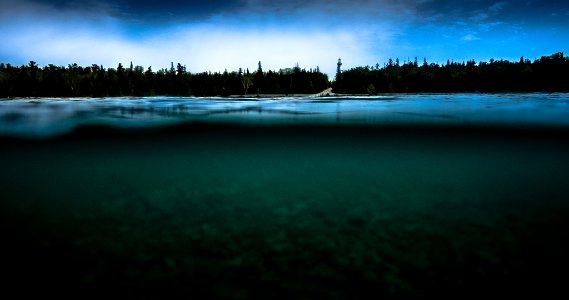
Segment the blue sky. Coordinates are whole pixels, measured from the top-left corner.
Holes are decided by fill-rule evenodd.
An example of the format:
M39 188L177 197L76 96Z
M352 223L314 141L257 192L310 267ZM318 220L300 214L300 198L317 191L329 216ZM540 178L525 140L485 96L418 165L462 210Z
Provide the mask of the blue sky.
M569 53L569 1L543 1L521 0L498 1L482 0L461 1L441 0L222 0L196 1L149 0L0 0L0 33L2 40L0 51L0 63L24 64L33 59L41 65L51 64L64 65L75 63L82 65L101 64L107 67L116 67L118 63L151 66L154 70L169 67L171 61L185 64L190 72L236 70L240 67L255 70L260 59L265 69L277 69L293 66L297 63L306 68L318 67L331 75L335 74L336 60L341 57L345 68L366 65L384 64L389 58L398 58L402 61L417 58L442 63L449 59L457 61L473 59L477 61L498 58L517 60L522 56L532 59L560 51Z

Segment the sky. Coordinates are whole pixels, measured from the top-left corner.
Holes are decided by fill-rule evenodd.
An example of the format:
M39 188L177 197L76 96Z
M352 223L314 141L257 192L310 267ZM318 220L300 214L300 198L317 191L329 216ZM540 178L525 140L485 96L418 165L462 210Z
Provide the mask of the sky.
M319 68L333 78L338 58L342 59L343 69L376 64L383 66L390 57L402 61L426 58L428 62L445 63L449 59L454 61L499 59L518 60L522 56L533 59L559 52L569 53L569 1L529 0L512 0L502 1L480 0L461 1L443 0L220 0L194 1L152 0L0 0L0 62L21 65L33 60L41 66L51 64L66 66L73 63L85 66L95 64L116 68L118 63L139 65L156 70L170 67L171 62L184 64L189 72L218 71L235 71L241 68L255 70L260 60L265 71L291 67L298 63L301 68Z

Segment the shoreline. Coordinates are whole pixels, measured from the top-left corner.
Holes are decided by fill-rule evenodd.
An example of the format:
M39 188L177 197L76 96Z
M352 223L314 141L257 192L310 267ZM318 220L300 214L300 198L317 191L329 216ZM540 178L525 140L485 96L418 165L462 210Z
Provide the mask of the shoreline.
M134 96L105 96L97 97L75 96L70 96L50 97L46 96L26 97L18 97L0 98L0 101L25 99L94 99L127 98L147 98L158 97L181 98L216 98L233 99L237 100L242 99L249 99L288 98L311 98L320 97L324 98L331 97L375 97L401 95L501 95L512 94L516 95L531 94L569 94L569 92L549 91L518 92L514 91L486 92L475 91L455 92L400 92L386 93L364 94L342 93L323 93L328 90L315 94L258 94L236 95L230 95L224 96L220 95L214 96L205 96L187 95L183 96L177 95L156 95Z

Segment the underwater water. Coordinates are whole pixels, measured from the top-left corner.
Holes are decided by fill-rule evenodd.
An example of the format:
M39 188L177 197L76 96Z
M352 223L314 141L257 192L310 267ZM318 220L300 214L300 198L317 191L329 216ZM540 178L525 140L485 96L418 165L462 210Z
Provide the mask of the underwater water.
M86 298L112 294L130 298L154 298L164 296L240 299L252 298L275 299L370 298L422 298L440 296L478 297L487 295L510 296L524 295L549 296L566 289L569 243L569 94L443 94L359 97L248 99L200 98L21 99L0 101L0 225L2 236L2 285L24 295L34 293Z

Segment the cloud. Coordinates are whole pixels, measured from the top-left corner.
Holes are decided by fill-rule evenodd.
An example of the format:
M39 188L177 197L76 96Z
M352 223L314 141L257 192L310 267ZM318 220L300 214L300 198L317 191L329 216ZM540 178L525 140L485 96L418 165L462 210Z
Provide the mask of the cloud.
M323 15L333 23L348 20L354 21L376 17L376 21L386 18L391 20L395 18L405 18L415 13L420 4L429 1L423 0L331 0L226 0L190 1L168 0L72 0L4 0L12 4L3 6L9 8L20 2L25 6L43 7L52 11L80 12L82 14L87 12L114 17L126 21L142 24L170 24L205 20L214 17L256 16L248 21L271 20L280 19L304 21L314 18L323 21Z
M70 63L78 63L82 65L101 64L107 67L116 67L119 63L128 64L131 60L136 65L153 66L154 70L168 67L171 62L185 64L191 72L234 70L241 68L255 68L257 62L261 60L265 69L277 70L281 68L291 67L298 63L303 67L312 68L319 66L321 70L333 76L336 62L339 57L347 58L347 66L363 65L375 60L364 34L356 34L340 29L332 29L306 28L301 31L294 27L287 28L251 28L221 25L216 23L204 23L174 28L166 27L132 38L119 20L111 18L88 21L71 18L64 23L52 22L47 18L25 26L1 24L5 30L5 43L12 46L0 48L0 60L7 62L4 58L8 57L15 58L19 64L32 60L42 64L66 65Z
M204 19L216 13L229 10L241 4L242 0L219 0L197 1L161 0L58 0L23 0L31 4L40 5L56 10L78 11L87 8L98 13L102 12L96 8L99 7L106 8L102 13L109 14L115 17L130 21L150 23L161 23L178 22L181 20Z
M474 53L485 46L487 53L498 51L494 43L505 36L519 36L519 32L527 32L526 17L537 19L543 23L551 12L552 2L544 1L548 14L539 14L541 7L535 3L529 6L517 5L513 2L485 0L457 2L452 0L237 0L184 1L173 0L84 0L0 0L0 25L4 45L0 49L0 62L23 63L34 60L41 64L66 64L76 62L83 65L102 64L106 67L116 67L119 62L150 66L155 70L169 67L170 62L185 64L191 72L234 70L240 68L255 68L260 59L265 69L276 69L293 66L297 62L304 68L318 67L330 75L334 75L337 59L342 58L345 68L382 62L391 57L432 57L438 55L446 60L450 54ZM556 10L562 14L569 8L565 4ZM563 44L558 37L551 45Z
M119 7L115 4L111 2L88 0L80 2L67 0L63 1L24 0L2 0L0 3L0 15L5 19L30 19L30 17L35 17L43 19L49 18L53 19L58 18L74 18L79 16L89 18L104 17L116 14L120 11Z
M335 1L325 0L245 0L243 9L234 13L235 19L257 26L267 26L273 28L282 28L295 30L301 33L307 30L317 30L326 36L327 32L340 31L349 33L358 44L349 47L361 47L363 51L370 51L365 55L372 58L365 64L374 63L391 55L388 51L392 51L395 40L400 38L415 25L415 21L421 16L420 7L427 0L339 0ZM349 60L345 59L344 67L349 68ZM339 43L339 47L348 47L345 43L343 46Z
M501 1L493 4L488 7L488 10L494 13L497 13L504 9L509 3L510 2L505 1Z
M277 70L280 68L291 67L298 62L302 67L311 68L318 66L329 74L333 74L336 61L340 57L349 57L354 59L354 65L363 64L372 59L373 57L358 36L340 30L329 31L324 33L318 30L308 30L301 32L294 30L287 31L272 29L261 30L255 29L242 30L238 28L231 29L225 28L220 28L210 25L205 25L195 28L185 29L165 35L158 35L147 40L146 44L162 46L156 47L144 47L150 49L154 48L161 52L163 56L182 57L190 70L195 71L205 71L210 70L217 71L225 69L236 70L241 67L246 68L254 68L260 59L265 69ZM171 40L175 37L180 40L175 47L171 47Z
M473 34L467 34L460 39L462 41L469 42L479 40L481 40L482 39L478 37Z
M286 13L293 12L301 12L310 11L316 14L320 13L324 13L332 15L336 15L341 18L362 17L358 15L351 16L351 13L359 12L361 14L390 14L394 11L398 11L404 14L408 9L412 10L425 1L413 0L402 0L398 1L390 0L338 0L334 1L326 0L314 0L310 1L302 0L244 0L244 9L265 12L281 12Z
M234 70L240 68L254 68L260 59L267 70L293 66L297 62L303 67L309 68L318 66L330 75L334 74L337 58L344 58L346 68L377 62L382 56L381 52L390 45L392 38L404 28L389 22L414 14L413 9L404 7L400 2L383 0L337 1L333 3L324 0L306 1L273 1L245 0L239 3L239 9L235 9L234 1L220 1L233 4L232 8L215 10L215 13L204 19L145 27L133 21L133 16L125 16L125 9L132 5L132 15L143 14L151 6L147 0L137 4L133 1L105 2L98 3L90 1L82 6L73 5L74 1L5 0L3 8L11 8L0 13L5 44L11 46L0 49L0 61L24 63L32 59L41 64L61 64L78 63L83 65L102 64L106 67L115 67L120 62L124 64L131 62L156 69L170 66L170 61L184 63L191 72ZM192 4L185 7L211 12L211 9ZM404 0L411 4L421 1L415 0ZM379 18L380 15L392 15L390 18Z
M495 22L490 22L480 23L477 27L480 31L484 31L486 32L498 27L506 24L503 22L497 21Z
M489 16L490 17L487 13L483 12L477 14L470 18L473 22L480 22L488 20Z

